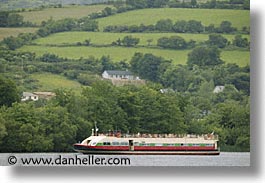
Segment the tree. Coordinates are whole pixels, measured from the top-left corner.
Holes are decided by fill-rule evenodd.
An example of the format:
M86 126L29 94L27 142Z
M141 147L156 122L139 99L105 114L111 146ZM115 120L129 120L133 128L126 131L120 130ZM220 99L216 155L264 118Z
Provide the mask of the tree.
M172 20L168 19L161 19L163 20L159 20L156 24L155 26L156 30L163 32L168 32L172 31L173 27L173 25Z
M121 41L122 45L127 46L125 47L130 47L135 46L139 43L140 39L139 38L135 38L131 36L125 36Z
M135 9L142 9L147 7L146 1L144 0L126 0L126 4L130 6Z
M237 146L243 150L249 150L250 136L250 128L249 130L250 122L250 115L249 104L245 105L241 105L237 102L231 101L230 102L224 103L217 105L216 109L217 110L212 113L217 113L221 115L221 117L219 123L223 128L223 131L226 131L228 135L223 137L222 137L226 145ZM245 145L243 146L239 146L243 144Z
M173 29L175 32L183 33L187 31L186 25L187 27L187 22L185 20L181 20L179 21L178 21L174 24Z
M216 29L214 24L210 24L210 25L205 27L205 31L211 33L216 32Z
M147 3L147 7L150 8L160 8L166 5L169 1L170 0L145 0Z
M149 39L147 40L148 46L150 46L153 41L153 39Z
M18 102L20 99L19 95L18 90L15 83L9 79L5 78L1 76L0 77L0 106L4 106L3 105L10 107L14 102Z
M22 152L51 151L53 146L51 139L47 136L46 131L45 125L42 124L40 118L41 115L45 115L39 109L34 107L33 103L15 103L12 107L5 109L3 117L5 121L5 126L7 134L3 139L3 143L1 145L1 151L6 152Z
M228 42L228 40L224 37L222 35L216 34L210 34L209 36L209 40L206 42L211 46L216 46L220 48L222 48L226 47L226 46Z
M163 86L171 88L179 92L183 92L187 91L190 84L190 83L194 81L194 78L190 70L183 66L180 66L176 67L171 67L166 70L162 77L162 82Z
M109 56L102 56L99 61L101 63L102 67L102 72L104 72L106 70L110 70L114 69L113 64L112 65L111 60Z
M44 107L42 113L40 121L44 124L46 125L44 127L46 131L46 136L50 139L52 139L53 149L53 151L57 152L68 151L72 150L72 144L76 142L75 139L77 130L77 126L70 120L70 115L67 110L67 108L59 106L49 106L49 105Z
M134 73L139 74L140 77L152 81L158 82L161 78L162 74L164 73L168 66L169 66L170 62L163 59L163 58L155 56L151 54L149 54L135 53L130 62L131 65L131 69Z
M211 0L209 4L210 8L215 8L217 3L217 1L215 0Z
M249 48L250 44L247 38L243 38L242 35L236 35L234 39L232 44L235 46L243 48Z
M5 120L3 118L1 112L0 115L0 146L2 142L2 140L7 134L6 128L5 125Z
M11 50L14 50L33 40L37 38L37 35L34 33L20 33L17 37L9 36L11 37L4 38L3 43L7 45L6 46Z
M232 27L232 23L228 21L222 21L219 28L218 32L223 33L231 33L237 30L235 29L237 28Z
M197 3L197 0L191 0L191 3L192 7L196 7Z
M204 27L201 23L200 21L193 20L189 20L187 23L186 27L186 31L188 32L195 33L200 33L204 31Z
M250 77L249 73L246 73L240 72L238 73L234 73L236 74L231 75L229 79L232 84L239 90L244 91L244 93L248 95L249 97L250 93Z
M3 43L6 44L7 47L11 50L15 50L15 49L20 47L23 46L23 41L22 39L11 36L10 37L4 38Z
M8 19L7 21L9 14L9 12L1 11L0 12L0 27L7 27L8 25Z
M103 11L102 9L102 15L103 17L108 16L113 14L113 12L112 8L108 7L106 7L106 9L105 7Z
M243 6L244 9L249 10L250 8L250 0L245 0Z
M46 53L39 58L41 60L39 61L45 62L49 62L53 63L54 62L59 62L64 60L65 59L61 58L57 55L50 53Z
M84 31L92 31L94 32L98 30L98 22L94 20L88 19L85 20L85 21L81 23L81 30Z
M191 66L197 65L201 67L208 66L214 66L218 65L223 64L223 62L220 58L220 51L215 47L207 47L201 46L203 47L197 47L192 50L188 55L188 59L187 63L190 67Z
M7 25L11 27L18 27L22 25L23 25L23 16L22 16L18 14L12 14L14 13L10 14L9 13L7 20Z
M163 48L180 49L185 49L187 47L187 43L186 42L182 37L178 36L171 36L170 38L164 37L163 37L159 39L158 38L157 45Z
M91 42L91 39L86 39L84 42L85 47L86 46L90 46Z

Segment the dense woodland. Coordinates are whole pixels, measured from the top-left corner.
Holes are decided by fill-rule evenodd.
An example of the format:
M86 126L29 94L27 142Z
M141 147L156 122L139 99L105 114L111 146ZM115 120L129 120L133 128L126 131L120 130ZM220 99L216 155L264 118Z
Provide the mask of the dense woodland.
M249 34L249 28L245 27L237 31L229 21L225 21L218 27L203 25L195 21L187 21L173 22L169 20L162 20L151 26L139 25L133 27L127 27L127 32L138 31L144 27L153 27L153 31L149 28L144 31L175 32L201 33L206 30L210 38L205 42L185 41L181 36L161 37L154 46L158 49L190 49L185 65L176 65L170 60L150 54L135 53L129 62L119 61L114 61L107 55L97 58L93 57L74 59L65 58L51 53L47 53L41 56L37 56L33 53L16 51L25 44L32 44L33 40L58 32L73 31L98 31L97 18L135 9L170 6L174 7L179 5L177 1L173 5L172 1L127 0L126 2L114 2L115 9L105 8L102 12L79 19L48 20L43 22L36 33L21 34L16 37L8 37L1 42L0 61L0 152L49 152L54 151L59 152L72 151L72 144L82 140L91 134L91 129L96 121L101 132L118 131L125 133L162 133L193 134L214 133L219 135L221 150L230 151L250 151L250 70L249 66L240 67L235 64L226 63L219 57L223 49L249 49L250 45L248 38L243 38L241 34ZM62 75L83 85L82 93L76 93L72 90L56 89L56 96L50 100L44 100L21 102L21 92L26 91L33 91L39 87L37 81L29 77L31 74L44 72ZM115 86L109 81L101 79L100 74L106 70L129 70L142 79L146 80L146 85L127 85L120 87ZM34 25L29 22L23 23L23 17L9 12L0 12L1 26L5 27ZM136 47L140 40L132 36L126 36L114 42L110 46ZM228 2L242 9L247 9L246 1L233 1ZM186 4L182 1L182 6L201 8L195 0ZM229 41L218 33L234 33L234 39ZM211 4L214 9L222 3L212 0L204 4L204 6ZM212 92L216 86L225 86L223 92L216 93ZM89 39L76 45L95 46ZM112 28L110 32L117 29L109 26L103 30Z

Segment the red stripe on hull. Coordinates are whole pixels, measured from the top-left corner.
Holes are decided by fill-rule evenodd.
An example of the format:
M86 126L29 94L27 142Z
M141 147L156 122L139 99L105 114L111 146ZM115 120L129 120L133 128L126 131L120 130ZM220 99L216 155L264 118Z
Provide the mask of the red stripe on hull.
M211 151L216 150L215 147L215 146L200 147L200 146L163 146L134 146L134 150L137 151ZM78 146L84 148L88 150L93 150L98 151L96 150L109 151L127 151L129 150L129 146L90 146L78 144L75 144L75 146Z

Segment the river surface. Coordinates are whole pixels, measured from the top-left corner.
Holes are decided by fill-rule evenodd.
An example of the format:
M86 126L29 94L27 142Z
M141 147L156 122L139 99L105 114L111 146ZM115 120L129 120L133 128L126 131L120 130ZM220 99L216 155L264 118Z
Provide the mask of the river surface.
M0 165L3 166L250 166L250 152L221 152L220 155L214 156L185 155L85 155L77 153L0 153Z

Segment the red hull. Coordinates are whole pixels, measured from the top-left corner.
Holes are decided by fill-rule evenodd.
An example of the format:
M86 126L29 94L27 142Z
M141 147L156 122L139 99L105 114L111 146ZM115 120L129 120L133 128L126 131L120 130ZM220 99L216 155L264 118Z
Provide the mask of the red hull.
M134 151L214 151L216 150L214 145L212 146L206 146L208 147L202 146L180 146L134 146ZM127 146L91 146L79 144L75 144L74 146L76 150L83 149L81 150L98 151L129 151L129 147Z

